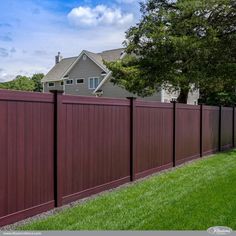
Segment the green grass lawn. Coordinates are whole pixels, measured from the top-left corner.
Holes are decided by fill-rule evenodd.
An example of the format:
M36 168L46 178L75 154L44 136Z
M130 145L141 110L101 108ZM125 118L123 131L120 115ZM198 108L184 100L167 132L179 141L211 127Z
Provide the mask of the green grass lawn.
M218 225L231 227L236 230L236 151L225 152L205 159L200 160L169 172L160 174L130 186L121 188L88 201L59 213L46 219L33 222L20 228L26 230L205 230L210 227Z

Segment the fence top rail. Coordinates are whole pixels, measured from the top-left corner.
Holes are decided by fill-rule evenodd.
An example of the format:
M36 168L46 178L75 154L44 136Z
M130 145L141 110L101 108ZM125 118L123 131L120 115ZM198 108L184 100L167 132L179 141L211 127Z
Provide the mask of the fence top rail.
M64 95L63 96L62 94L61 99L62 104L69 104L94 105L105 105L124 106L128 106L130 105L130 101L127 99L108 98L95 97L83 96Z
M181 109L197 110L200 110L200 105L192 105L188 104L176 103L176 108Z
M164 103L156 101L147 101L137 100L135 104L136 104L136 107L142 107L157 108L166 108L173 109L173 104L169 103Z
M222 110L228 111L232 111L233 109L233 107L223 107L222 105Z
M7 101L26 102L34 102L49 103L53 103L54 101L53 94L46 93L32 92L19 91L9 90L0 89L0 101Z
M215 106L203 105L203 109L206 110L214 110L219 111L219 106Z

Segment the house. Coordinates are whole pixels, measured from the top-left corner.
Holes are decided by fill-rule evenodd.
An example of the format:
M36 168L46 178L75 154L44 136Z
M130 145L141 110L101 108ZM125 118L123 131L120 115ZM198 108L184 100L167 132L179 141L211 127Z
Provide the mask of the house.
M100 53L94 53L84 50L80 54L80 55L76 57L64 58L63 60L59 52L55 59L55 65L45 76L42 80L43 86L43 91L48 92L51 90L63 90L64 94L88 96L107 97L123 98L134 95L130 93L124 89L118 86L113 84L111 81L112 74L107 68L104 64L103 61L109 62L114 61L121 59L125 56L124 50L125 49L121 48L112 50L104 51ZM142 98L145 100L152 100L164 102L169 102L172 100L177 98L178 93L170 93L162 88L161 90L150 97ZM196 104L199 97L198 91L197 91L190 94L188 100L188 104Z

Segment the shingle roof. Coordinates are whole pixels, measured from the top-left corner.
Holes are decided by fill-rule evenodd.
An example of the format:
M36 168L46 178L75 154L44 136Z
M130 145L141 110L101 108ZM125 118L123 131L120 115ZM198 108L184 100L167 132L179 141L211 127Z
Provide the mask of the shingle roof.
M103 62L103 60L109 62L119 60L124 51L124 48L118 48L120 49L116 49L104 51L100 53L95 53L84 50L83 52L87 54L88 58L89 57L99 66L106 72L110 72L109 71L106 67ZM64 78L62 78L65 73L71 66L79 57L72 57L70 58L64 58L49 71L42 80L42 82L63 80L62 79Z
M111 61L115 61L119 60L122 55L124 51L124 48L118 48L120 49L116 49L104 51L100 53L97 54L100 55L104 61L111 62Z
M70 57L72 58L67 58L63 59L52 68L45 76L42 80L42 82L51 81L57 81L61 79L62 79L62 77L67 70L77 58L78 57Z
M124 51L124 48L118 48L120 49L116 49L104 51L100 53L94 53L87 51L85 51L88 56L95 61L96 61L102 68L103 66L107 73L108 71L108 70L104 64L103 61L112 62L112 61L116 61L120 58Z

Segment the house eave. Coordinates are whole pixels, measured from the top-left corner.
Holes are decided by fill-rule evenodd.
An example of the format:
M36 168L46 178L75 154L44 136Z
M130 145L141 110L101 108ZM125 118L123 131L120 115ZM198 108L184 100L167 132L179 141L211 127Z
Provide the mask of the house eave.
M62 79L64 78L56 79L57 80L53 79L44 79L44 77L41 81L42 83L51 82L56 82L64 80Z
M110 77L111 77L112 73L110 70L108 73L101 82L98 86L93 92L94 96L98 90L101 89L101 88ZM127 54L128 53L123 53L120 58L121 61Z

